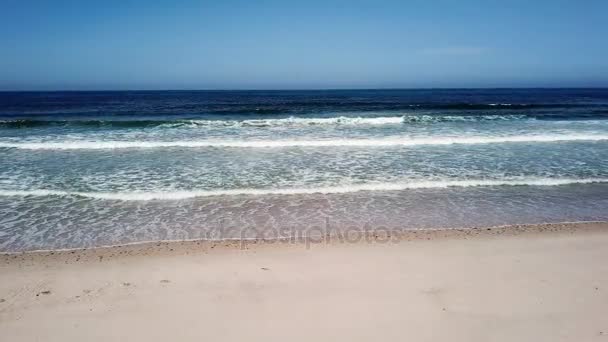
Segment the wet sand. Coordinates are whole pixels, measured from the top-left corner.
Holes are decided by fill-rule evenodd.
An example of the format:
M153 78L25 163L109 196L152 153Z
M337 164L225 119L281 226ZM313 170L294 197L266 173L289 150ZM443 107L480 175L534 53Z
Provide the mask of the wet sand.
M98 341L117 340L140 341L320 341L413 340L420 341L608 341L608 223L587 223L505 227L488 229L421 231L387 235L371 233L362 237L325 237L304 241L166 242L83 250L6 254L0 256L0 339L4 341Z

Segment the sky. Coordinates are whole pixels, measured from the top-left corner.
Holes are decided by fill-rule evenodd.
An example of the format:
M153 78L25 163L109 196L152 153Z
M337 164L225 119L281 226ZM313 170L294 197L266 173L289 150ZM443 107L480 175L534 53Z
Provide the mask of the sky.
M158 0L132 1L64 1L0 0L0 90L100 90L123 89L293 89L374 88L531 87L608 87L608 0L449 1L333 1L329 0L287 1L162 1Z

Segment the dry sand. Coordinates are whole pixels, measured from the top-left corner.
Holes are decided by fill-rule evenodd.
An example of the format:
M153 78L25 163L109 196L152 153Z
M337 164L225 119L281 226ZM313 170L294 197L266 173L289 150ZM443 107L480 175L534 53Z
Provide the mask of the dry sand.
M408 233L391 237L389 242L372 238L370 242L347 243L336 239L313 244L299 243L206 243L202 242L160 243L88 250L0 255L0 341L377 341L608 341L608 224L594 223Z

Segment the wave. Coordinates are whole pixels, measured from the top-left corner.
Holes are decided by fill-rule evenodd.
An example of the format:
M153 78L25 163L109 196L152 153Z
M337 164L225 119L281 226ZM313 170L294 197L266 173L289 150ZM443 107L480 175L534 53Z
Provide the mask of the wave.
M237 119L130 119L123 118L119 119L108 118L87 120L81 119L64 119L60 120L44 119L22 119L0 120L0 128L7 129L23 129L43 127L78 127L101 128L209 128L267 127L316 126L331 125L335 126L342 125L387 125L452 122L510 121L515 120L575 121L586 120L598 120L602 121L608 119L604 112L592 112L594 113L542 114L509 114L505 115L495 114L476 115L468 113L458 114L393 114L389 116L373 116L369 115L363 116L345 115L329 117L305 117L293 116L281 118Z
M292 126L338 125L380 125L401 124L405 122L405 117L401 116L379 117L354 117L341 116L337 117L326 117L312 118L292 117L277 119L264 119L232 120L188 120L169 123L161 125L161 127L253 127L269 127Z
M0 142L0 148L12 148L34 150L45 150L120 149L171 148L278 148L301 147L381 147L404 146L447 145L489 144L504 143L537 143L560 142L589 141L603 141L608 140L608 134L556 134L554 135L528 135L504 136L453 137L449 136L441 137L427 137L413 138L405 137L362 139L292 140L253 140L245 141L223 140L189 141L73 141L51 142Z
M425 123L461 121L463 122L516 120L525 119L526 115L484 115L480 116L466 115L405 115L401 116L369 117L356 117L350 116L328 117L310 118L292 117L280 119L236 120L192 120L170 123L162 126L169 127L198 127L217 126L236 127L265 127L298 126L333 125L390 125L410 123Z
M404 116L404 122L413 123L421 122L422 123L449 122L467 122L490 121L506 121L517 120L532 119L534 118L527 115L413 115L409 116Z
M258 189L235 189L156 192L76 192L53 190L26 190L22 191L0 190L0 196L8 197L47 196L72 196L106 200L133 201L166 200L177 200L200 197L233 196L291 195L310 194L336 194L366 191L395 191L413 189L429 189L438 188L467 187L512 186L554 186L574 184L608 183L608 178L589 178L585 179L555 178L520 178L516 179L492 180L446 180L416 181L396 183L375 183L309 188Z
M109 120L105 119L95 120L46 120L28 119L0 120L0 128L11 129L21 129L41 127L57 127L126 128L145 128L149 127L172 128L188 127L192 128L203 127L268 127L291 126L338 125L385 125L409 123L426 123L460 121L466 122L483 121L520 120L528 117L524 115L400 115L396 116L379 116L375 117L357 116L315 117L294 117L267 119L223 120L218 119L214 120L197 119L179 120Z

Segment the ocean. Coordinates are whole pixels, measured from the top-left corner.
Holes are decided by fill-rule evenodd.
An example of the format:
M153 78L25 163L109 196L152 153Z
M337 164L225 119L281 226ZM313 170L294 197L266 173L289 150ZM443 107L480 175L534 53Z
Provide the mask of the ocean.
M32 92L0 92L0 252L92 247L160 240L281 238L350 231L480 227L512 224L608 220L608 89L438 89L430 90L222 91Z

